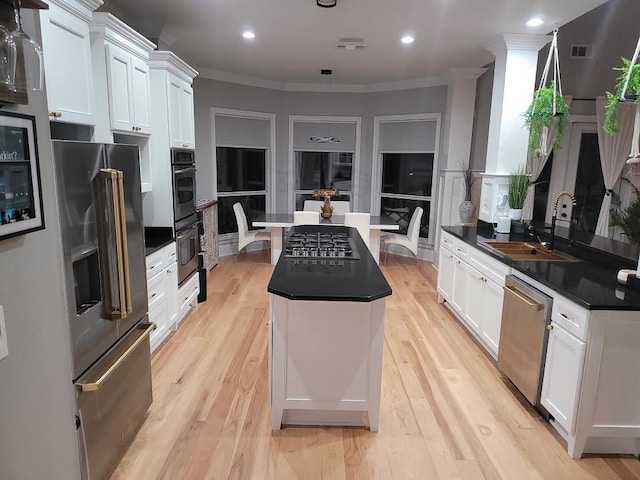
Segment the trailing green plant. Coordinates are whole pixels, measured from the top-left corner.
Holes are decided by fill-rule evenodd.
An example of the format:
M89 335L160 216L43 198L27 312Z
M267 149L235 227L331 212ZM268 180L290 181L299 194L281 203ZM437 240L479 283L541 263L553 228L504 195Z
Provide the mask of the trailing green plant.
M631 60L622 57L623 66L612 69L621 72L620 76L616 80L616 89L615 94L607 91L606 93L605 122L603 126L604 130L610 134L615 134L617 130L616 110L619 103L623 101L622 97L624 86L630 70L631 73L625 94L625 99L632 100L636 104L640 99L640 64L632 64Z
M524 166L522 166L514 170L509 178L508 189L508 201L510 209L522 209L527 195L529 183L529 177Z
M637 188L634 187L636 196L635 200L621 213L614 211L611 212L611 224L614 226L619 226L632 244L636 245L640 245L640 196Z
M540 134L543 127L550 127L555 118L557 121L557 127L555 131L554 140L552 150L555 151L561 145L564 132L564 128L569 118L569 107L560 93L555 87L554 81L548 86L540 88L534 92L533 100L524 114L525 124L529 129L529 139L528 144L530 154L534 154L539 146ZM554 115L553 105L554 95L556 103L556 110Z

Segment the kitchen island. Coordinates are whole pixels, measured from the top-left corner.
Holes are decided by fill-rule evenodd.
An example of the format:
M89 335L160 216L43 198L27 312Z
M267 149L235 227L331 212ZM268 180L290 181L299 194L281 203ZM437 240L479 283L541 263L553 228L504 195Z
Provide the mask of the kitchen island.
M339 226L294 226L289 236L312 234L324 238L329 235L341 235L348 239L347 257L291 256L290 250L285 248L275 268L268 286L270 297L269 373L270 402L272 411L272 429L279 430L282 424L368 426L371 431L378 431L384 328L385 298L393 293L389 285L356 229Z

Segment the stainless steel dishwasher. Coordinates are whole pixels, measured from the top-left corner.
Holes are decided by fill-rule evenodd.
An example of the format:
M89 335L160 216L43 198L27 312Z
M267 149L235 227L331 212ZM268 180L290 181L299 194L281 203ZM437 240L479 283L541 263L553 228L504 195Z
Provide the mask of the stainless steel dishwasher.
M510 274L505 280L502 319L497 365L500 371L510 380L532 405L537 405L540 399L541 385L547 346L548 332L547 326L550 322L552 298Z

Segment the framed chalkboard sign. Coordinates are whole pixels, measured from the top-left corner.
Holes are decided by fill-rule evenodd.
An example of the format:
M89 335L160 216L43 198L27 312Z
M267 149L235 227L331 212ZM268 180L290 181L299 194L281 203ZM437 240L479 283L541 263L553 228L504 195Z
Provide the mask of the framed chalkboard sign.
M34 117L10 112L0 111L0 239L24 234L44 228L44 223L38 155Z

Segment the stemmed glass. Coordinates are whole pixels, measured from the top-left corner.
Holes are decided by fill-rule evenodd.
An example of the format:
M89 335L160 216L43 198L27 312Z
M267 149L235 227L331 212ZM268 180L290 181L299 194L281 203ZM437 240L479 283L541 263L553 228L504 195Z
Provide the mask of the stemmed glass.
M23 31L20 11L21 5L21 0L13 0L16 29L10 33L14 40L16 48L17 58L22 58L24 63L24 82L15 81L15 91L23 91L31 90L38 91L42 90L43 84L43 53L41 47L34 41Z
M0 26L0 84L4 85L13 91L14 91L16 65L16 58L17 54L15 41L8 29L1 25Z

